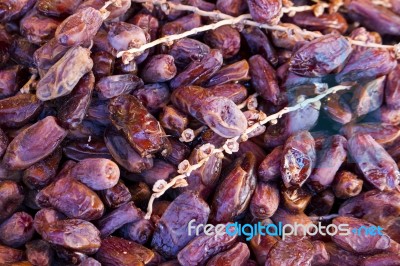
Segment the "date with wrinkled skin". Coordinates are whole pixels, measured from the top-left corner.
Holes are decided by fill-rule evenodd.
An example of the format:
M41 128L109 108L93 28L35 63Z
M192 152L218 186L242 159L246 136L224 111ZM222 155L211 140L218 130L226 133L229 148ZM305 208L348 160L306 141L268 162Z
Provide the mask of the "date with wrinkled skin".
M66 131L58 125L54 117L48 116L20 132L11 142L8 147L4 156L3 161L10 170L23 170L43 159L52 153L67 135Z
M66 0L68 1L62 0L38 0L36 5L36 9L45 15L50 16L61 17L69 14L73 14L77 9L80 4L81 4L82 0Z
M126 74L124 75L117 75L107 76L102 78L97 82L96 86L96 90L102 99L110 99L118 96L124 94L128 94L139 87L143 86L143 81L135 75L131 74Z
M112 161L108 159L100 158L88 158L79 162L73 167L71 171L70 176L81 182L89 187L94 190L101 190L108 189L116 185L119 179L120 175L120 171L118 165Z
M150 157L154 154L166 148L168 141L165 136L165 133L159 123L147 110L140 102L137 98L131 95L120 95L110 101L108 108L112 122L117 129L122 130L125 136L133 148L143 157Z
M330 34L318 38L302 46L301 48L294 52L290 60L290 64L289 71L301 76L312 77L319 77L327 75L345 63L352 51L350 42L342 36L338 34Z
M246 81L250 79L249 72L249 65L247 61L248 60L242 60L237 62L223 67L218 71L205 83L205 87L209 87L226 84L227 83L232 82Z
M263 235L259 234L256 234L250 241L250 245L251 250L254 254L257 261L259 265L264 265L268 255L272 247L279 241L279 237L272 236L267 234ZM266 226L273 222L270 220L265 220L265 221L261 223Z
M15 213L9 218L0 225L0 242L10 247L16 248L22 246L32 238L35 231L33 225L33 218L28 213L22 212Z
M175 21L168 22L163 25L161 29L161 36L164 36L177 34L202 26L201 16L197 14L193 13L194 14L187 15L174 20Z
M286 208L288 210L294 213L300 213L304 211L310 202L311 200L311 192L305 188L301 187L297 188L298 187L293 187L287 188L283 185L282 188L280 192L281 196L281 201ZM277 206L275 210L279 207Z
M53 223L56 221L66 219L65 215L53 209L49 208L43 208L38 211L35 215L34 220L34 227L36 231L40 234L47 228L49 224Z
M314 248L311 241L305 238L303 239L299 238L298 240L297 238L284 241L282 240L277 242L271 249L266 259L265 266L279 266L302 265L310 265L314 255Z
M150 37L153 42L157 37L159 25L159 23L158 19L150 14L149 14L140 13L135 15L132 19L128 20L128 22L140 27L141 28L149 33Z
M22 86L21 82L19 77L24 75L23 74L24 69L23 67L19 65L14 65L16 66L7 67L1 70L0 71L0 99L10 97L16 94L20 86Z
M296 186L301 187L306 181L309 177L316 163L316 158L315 143L313 138L309 132L305 131L301 131L290 137L286 142L284 146L283 152L283 156L281 160L281 169L282 179L286 187Z
M64 20L58 27L55 33L55 37L60 44L70 47L82 44L93 39L100 27L103 22L102 16L101 12L93 8L89 7L88 8L80 9L75 13Z
M99 139L92 139L90 143L87 142L87 138L83 140L74 140L68 143L64 146L63 151L64 155L69 158L76 161L80 161L89 158L104 158L112 160L113 158L103 140Z
M109 21L119 17L126 13L131 6L131 1L127 0L123 0L116 2L119 4L115 5L109 5L106 9L110 14L106 19L106 21ZM99 10L103 7L106 1L102 0L85 0L78 8L78 9L82 9L88 7L92 7Z
M331 211L336 200L335 195L330 189L327 189L315 195L314 194L310 201L305 211L307 212L309 216L319 216L328 215Z
M268 183L258 182L256 186L255 190L252 196L250 204L250 211L253 216L254 217L261 220L271 217L275 212L278 208L280 200L279 191L278 187L273 183Z
M247 5L246 0L217 0L216 5L217 9L223 13L233 16L238 16L243 13L247 9Z
M362 86L357 86L354 91L353 96L350 102L352 110L353 110L354 114L358 117L362 116L378 109L382 105L384 96L384 90L386 78L385 77L381 77L368 83Z
M71 250L81 252L87 254L94 254L100 247L101 243L99 230L91 223L83 220L77 219L67 219L65 220L60 220L49 224L41 233L43 239L53 244L62 246Z
M174 77L170 82L170 87L173 89L184 86L191 85L200 85L205 82L217 72L221 67L223 63L223 57L220 51L215 49L211 49L209 53L205 55L202 59L198 61L194 61L187 66L187 68Z
M145 83L150 83L165 82L170 80L175 77L177 73L177 69L174 62L174 57L170 55L161 54L159 55L155 55L150 58L147 62L142 70L142 77Z
M126 224L121 228L120 232L123 236L126 239L131 240L137 243L144 245L150 241L152 237L154 230L154 225L151 220L148 220L144 218L136 222Z
M382 146L377 143L370 135L364 135L358 134L349 139L348 144L349 152L367 181L380 190L390 190L395 189L400 182L400 172L395 162Z
M81 78L81 79L69 95L65 97L59 99L60 104L58 108L58 118L63 126L70 129L74 129L78 127L82 122L85 117L91 101L93 89L94 89L95 79L93 72L90 72Z
M204 42L214 49L219 49L222 53L224 59L228 59L234 56L239 52L241 45L240 39L240 35L238 30L228 25L224 25L214 30L206 32L203 38Z
M395 190L391 191L380 191L375 189L363 193L355 197L351 198L347 200L340 206L339 210L339 214L345 216L352 216L356 218L362 219L372 223L377 224L385 228L393 218L394 219L400 215L400 192Z
M288 134L295 134L296 132L305 131L303 130L309 131L317 124L320 112L321 102L317 101L305 107L289 113L284 116L285 123L285 132Z
M280 91L275 71L272 67L263 57L259 55L255 55L249 59L250 71L251 82L255 90L259 93L262 98L271 102L275 105L279 103L279 99Z
M146 32L138 26L131 24L123 22L114 22L110 24L110 29L107 36L109 44L118 51L122 51L127 50L131 48L136 48L141 46L147 43L148 36Z
M171 94L168 85L164 83L155 83L151 84L147 84L134 91L132 94L139 99L146 108L152 113L156 114L165 106L166 106L170 99Z
M361 191L363 186L363 180L358 178L358 176L348 171L339 171L336 175L332 184L332 188L334 193L336 197L344 199L354 197L358 195Z
M144 158L139 155L131 146L122 134L113 127L110 127L105 130L104 140L107 147L113 158L117 163L130 172L136 173L140 173L144 171L153 167L153 158Z
M85 220L94 220L100 218L104 212L104 206L97 194L88 188L88 187L72 178L67 176L57 180L39 192L36 198L36 200L41 207L53 207L66 215L70 218L73 218Z
M251 15L254 20L260 23L265 23L271 25L275 25L279 22L282 15L283 15L282 8L282 1L280 0L247 0L247 4Z
M282 31L272 30L271 33L271 38L274 45L278 47L287 49L291 50L299 43L303 43L307 40L312 38L306 38L307 36L297 33L297 31L301 31L301 28L294 24L288 23L282 23L281 25L286 27L291 30L291 31L290 35L288 32Z
M212 202L210 220L214 223L229 222L241 215L246 210L249 205L256 186L255 162L255 156L251 153L247 153L236 160L232 169L218 186Z
M91 70L93 66L93 62L90 56L90 52L88 49L78 46L70 49L56 64L52 66L44 76L38 83L36 93L37 97L42 101L46 101L60 97L71 93L81 78Z
M400 102L399 104L398 100L400 97L400 79L399 81L398 77L400 74L400 65L397 65L387 76L386 80L385 89L385 101L387 106L394 109L400 109Z
M9 139L5 132L0 128L0 157L1 159L4 154L6 150L9 143Z
M249 47L251 54L259 54L263 56L271 65L276 66L278 62L278 56L274 47L271 43L267 35L260 29L256 27L246 27L240 32L246 41ZM236 1L238 0L233 0Z
M18 249L11 248L3 245L0 245L0 263L5 264L14 263L23 260L24 256L24 252Z
M389 249L390 245L390 237L385 234L386 233L373 235L367 234L363 231L359 234L352 234L348 236L339 235L339 234L332 236L333 242L340 247L348 251L359 254L369 254L381 252ZM351 231L354 227L356 230L362 226L368 227L374 225L361 219L359 219L350 217L340 216L334 219L333 219L332 223L337 226L341 224L348 224Z
M165 129L167 133L172 134L176 136L180 136L182 132L186 129L189 121L187 116L172 106L165 106L162 111L159 117L159 119L161 126Z
M194 226L207 222L210 211L210 209L206 202L197 195L191 192L185 192L179 196L173 201L171 203L165 211L156 226L151 245L157 252L166 257L175 257L181 249L185 247L187 243L195 237L194 231L191 235L188 235L188 225L191 220L196 220L191 224Z
M101 246L97 253L94 257L103 265L118 265L122 266L141 265L147 265L155 257L155 253L149 249L139 244L120 238L111 236L102 240Z
M52 265L52 264L54 260L54 252L51 247L49 243L43 240L34 240L29 242L25 245L26 249L26 256L28 261L34 265L39 265L48 266Z
M333 120L343 125L349 123L353 118L353 114L351 108L349 104L340 93L336 93L336 94L331 95L327 98L323 108L327 115Z
M7 127L19 127L23 126L27 124L34 119L39 115L43 108L43 103L33 94L19 94L0 100L0 125Z
M274 214L271 218L272 220L275 224L282 223L282 225L289 224L294 225L292 224L296 223L300 225L304 225L306 227L312 224L314 222L310 219L311 218L302 212L296 212L298 213L289 210L285 208L280 207ZM306 232L304 231L303 227L299 227L297 235L300 236L305 236ZM287 236L286 239L288 238Z
M179 40L178 40L172 45L170 50L169 50L168 54L174 57L175 64L179 69L183 69L191 63L195 61L199 61L205 57L210 51L210 47L203 43L197 40L188 38L184 38Z
M342 164L346 160L347 154L347 140L343 136L339 135L335 135L325 141L325 146L322 151L319 155L318 161L315 168L312 173L308 181L312 188L317 191L321 191L329 187L332 183L334 179L336 173Z
M281 163L281 159L283 155L283 146L278 146L272 150L264 159L259 166L258 171L258 177L260 181L267 182L275 180L280 176L281 172L280 173Z
M313 31L329 31L336 30L343 34L345 33L348 27L347 21L345 19L340 13L324 14L316 17L312 11L306 11L304 12L298 12L292 17L293 21L297 26Z
M24 15L27 11L31 9L34 4L35 4L36 0L5 0L7 1L2 1L0 4L0 22L7 22L12 20L17 19Z
M235 245L230 249L226 251L220 253L211 258L207 263L206 266L223 266L228 264L234 266L238 266L243 265L246 263L250 256L250 251L246 244L242 243L238 243Z
M105 190L99 191L99 195L101 198L106 207L114 209L119 207L124 204L128 202L132 199L132 195L130 194L129 190L124 183L120 180L114 187Z
M356 124L351 123L346 125L342 127L341 131L347 138L351 138L353 136L357 134L367 134L371 136L376 142L385 147L390 147L395 144L400 135L400 127L398 126L388 124L384 123L368 122Z
M114 70L115 63L115 59L113 55L105 51L100 51L96 52L93 52L91 56L94 63L93 66L93 70L94 76L96 77L96 81L104 77L112 75L112 74Z
M376 254L378 255L370 256L368 257L363 260L361 265L364 266L377 266L382 265L380 266L387 265L400 265L400 256L397 254Z
M53 38L44 44L34 52L33 57L34 62L38 69L39 73L41 77L44 77L48 70L62 58L69 49L67 46L64 46L58 43L58 41L54 38Z
M220 84L213 86L207 88L207 90L211 92L212 95L216 96L220 96L228 98L234 102L235 104L239 104L244 102L247 98L248 94L246 87L238 83L227 83L223 84Z
M237 241L237 234L229 235L227 233L220 235L218 234L206 235L203 233L195 238L179 252L177 257L180 264L183 265L193 266L198 265L203 265L213 256L228 249L234 245ZM232 233L232 226L230 230ZM225 229L221 231L225 232Z

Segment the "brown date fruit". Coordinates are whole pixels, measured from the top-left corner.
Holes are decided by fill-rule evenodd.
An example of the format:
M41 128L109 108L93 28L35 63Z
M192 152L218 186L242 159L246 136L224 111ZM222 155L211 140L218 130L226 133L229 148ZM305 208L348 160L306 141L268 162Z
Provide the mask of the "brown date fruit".
M309 77L319 77L327 75L345 63L352 51L350 43L346 38L338 34L330 34L318 38L302 46L301 48L294 52L290 61L290 65L289 70L298 75Z
M223 13L233 16L238 16L247 10L247 5L246 0L217 0L216 5L217 9Z
M254 55L249 60L250 70L251 82L255 90L259 93L262 98L271 102L274 104L278 104L278 102L280 91L275 71L272 67L263 57L259 55Z
M147 265L155 257L155 253L149 249L139 244L120 238L111 236L102 240L101 246L97 253L94 257L103 265L117 265L121 266L142 265Z
M140 78L135 75L131 74L127 74L123 75L115 75L102 77L96 84L96 90L98 94L101 99L110 99L124 94L128 94L139 87L143 86L143 82Z
M7 265L21 261L23 259L25 255L23 251L5 246L4 245L0 245L0 262L1 264L5 264Z
M194 61L187 66L186 69L181 72L173 78L170 82L170 86L172 89L176 89L179 87L190 85L200 85L205 82L217 72L221 67L223 62L223 58L222 54L219 50L215 49L211 49L209 53L204 56L201 60Z
M12 58L16 63L26 67L35 68L33 54L40 47L28 41L28 40L22 37L17 37L13 42L10 49L10 58Z
M385 77L381 77L368 83L362 86L357 86L354 91L353 96L350 102L354 114L358 117L362 116L376 110L382 105L384 96Z
M310 177L308 182L312 189L316 191L320 191L324 190L329 187L332 183L334 179L336 173L342 164L346 160L347 154L347 140L343 136L339 135L334 135L326 140L323 147L318 156L318 160L315 167Z
M117 18L120 17L126 13L131 6L131 1L127 0L121 0L115 3L110 5L105 9L110 13L109 15L105 20L105 21L109 21ZM78 8L78 9L82 9L88 7L92 7L99 10L105 5L106 1L104 0L85 0Z
M60 97L71 93L71 92L78 83L81 78L91 70L93 66L93 62L90 56L90 52L88 49L77 46L70 49L57 63L53 65L38 83L36 93L37 97L42 101L46 101Z
M170 55L161 54L159 55L155 55L150 58L143 67L141 76L146 83L150 83L165 82L170 80L176 76L177 70L174 61L174 57Z
M75 140L66 143L63 149L64 155L72 160L79 161L89 158L100 158L113 159L113 158L103 140L99 139L92 139L89 143L86 138L82 140Z
M282 9L282 1L280 0L247 0L247 4L251 15L253 19L257 22L261 23L265 23L271 25L275 25L279 23L280 19L283 14Z
M114 70L115 60L114 56L109 53L105 51L100 51L96 52L93 52L91 56L94 63L93 64L93 70L94 76L96 77L96 81L104 77L109 76L113 73Z
M278 187L273 183L268 183L258 182L256 186L255 190L252 196L250 204L250 211L253 216L254 217L261 220L271 217L275 212L278 208L280 200L279 191Z
M0 4L0 22L6 22L17 19L23 16L26 12L30 10L34 4L35 4L36 0L5 0L7 1L2 1Z
M206 202L197 195L191 192L185 192L179 196L173 201L171 203L165 211L156 226L151 245L155 250L165 257L173 257L177 255L179 251L187 245L187 243L195 237L194 232L189 235L188 232L188 225L190 221L194 219L192 226L196 226L199 224L204 224L207 222L210 210Z
M328 189L314 195L311 199L311 200L306 209L306 214L307 212L309 216L319 216L328 215L331 211L335 202L335 196L333 192L329 189Z
M119 207L124 204L128 202L132 199L132 197L129 191L129 190L121 180L113 187L105 190L99 191L99 195L101 198L106 207L114 209Z
M68 47L63 45L59 44L55 37L53 38L47 42L35 51L33 55L33 59L41 77L44 77L47 71L62 58L69 49Z
M367 181L380 190L390 190L395 189L400 182L400 172L395 162L382 146L377 143L370 135L365 135L357 134L348 140L348 146L350 154Z
M207 231L212 233L208 235L203 233L196 237L190 242L179 252L177 256L178 260L181 265L186 265L190 266L199 265L205 265L208 260L215 255L228 249L232 247L237 241L237 234L232 234L232 230L230 229L230 234L215 234L210 230ZM225 232L227 226L226 224L224 229L222 226L222 232ZM217 230L215 226L213 229Z
M281 160L281 169L282 179L286 187L296 186L297 187L301 187L306 181L309 177L316 163L316 159L315 142L313 138L309 132L305 131L301 131L288 138L284 146L283 152L283 156Z
M239 266L243 265L246 263L250 256L250 251L247 245L243 243L238 243L235 245L230 249L226 251L220 253L211 258L207 263L206 266L225 266L223 265Z
M97 32L101 26L103 20L101 12L93 8L90 7L86 8L78 9L76 13L66 18L58 27L55 33L55 37L60 44L70 47L82 44L93 39Z
M15 66L6 67L1 70L0 71L0 99L6 98L15 95L23 84L21 84L21 78L19 77L23 76L24 71L23 67L19 65L15 65Z
M104 206L97 194L81 183L70 177L64 177L57 180L39 192L36 199L40 207L52 207L68 216L69 218L73 218L87 220L94 220L100 218L104 212Z
M400 105L398 102L398 100L400 92L400 82L397 78L400 72L400 65L397 65L387 76L386 80L385 89L385 101L388 107L390 107L396 109L400 109Z
M294 187L287 188L283 185L282 188L280 192L283 205L287 210L292 212L295 213L299 213L304 211L310 202L311 200L311 192L305 188L301 187L298 188ZM277 205L275 211L278 207Z
M159 180L167 180L172 177L176 175L176 167L173 165L163 160L157 159L156 160L155 158L153 167L148 169L141 172L140 175L145 183L152 186L156 182Z
M140 220L135 222L126 224L122 227L120 231L122 235L124 238L135 242L144 245L150 241L152 237L154 230L154 225L152 221L144 218Z
M213 75L205 85L207 87L221 85L232 82L246 81L250 79L249 74L249 65L247 61L248 60L242 60L235 63L223 67Z
M306 11L304 12L296 12L292 19L295 24L300 27L309 30L314 31L318 31L329 32L333 30L339 31L339 33L343 34L347 31L348 25L344 17L339 13L323 14L319 16L315 16L312 11Z
M40 234L47 228L48 228L49 224L56 222L54 221L62 220L66 218L63 214L53 209L49 208L43 208L38 211L35 215L34 220L34 227L36 231Z
M3 156L6 150L9 143L9 139L5 132L0 128L0 159Z
M302 43L307 40L312 40L311 36L309 36L305 34L299 34L302 30L300 27L294 24L288 23L282 23L281 25L288 28L290 31L287 32L285 31L272 30L271 34L271 38L274 45L278 47L287 49L292 50L298 43ZM294 53L291 53L290 58L291 56Z
M258 54L262 55L266 59L267 59L270 64L274 66L278 63L278 57L276 51L274 47L271 43L268 37L261 29L254 27L246 27L240 32L246 41L248 46L250 50L250 53L254 55Z
M147 84L134 91L132 94L139 99L146 108L152 113L156 113L165 106L166 106L170 99L170 91L168 85L164 83L155 83L151 84Z
M281 160L281 159L283 155L283 146L278 146L272 150L264 159L259 166L258 171L258 177L260 181L267 182L272 181L276 179L280 176Z
M47 157L31 166L24 171L22 180L27 187L31 189L40 189L48 185L56 175L58 168L60 162L62 157L62 153L61 148L57 148L54 152Z
M140 102L137 98L131 95L120 95L110 101L108 108L112 122L117 129L122 130L125 136L133 148L143 157L150 157L155 153L167 148L168 141L162 128L159 123L147 110Z
M11 142L8 147L4 156L3 161L10 170L23 170L46 157L52 153L62 141L65 137L67 133L65 130L58 125L54 117L49 116L20 132ZM42 140L44 141L37 141Z
M33 218L28 214L24 212L16 212L9 218L0 225L0 242L10 247L16 248L22 246L32 238L35 231L33 225Z
M87 158L77 163L72 169L70 175L72 177L86 185L90 188L94 190L101 190L108 189L116 185L119 179L120 175L120 171L118 166L112 161L108 159L100 158Z
M240 35L238 30L228 25L224 25L214 30L208 31L205 34L203 38L205 43L209 45L212 49L219 49L222 53L224 59L228 59L234 56L239 52L241 45L240 39Z
M262 234L256 234L250 241L249 245L251 250L255 255L255 257L259 265L264 265L268 255L272 247L279 241L279 237L272 236L268 234L260 235ZM262 222L263 226L268 226L268 224L272 224L272 220L267 220Z
M43 239L54 245L59 245L66 248L70 250L81 252L87 254L94 254L100 247L101 243L99 230L91 223L83 220L77 219L68 219L64 220L60 220L49 224L41 233Z
M310 265L313 258L314 252L314 248L311 241L305 238L303 239L299 238L299 239L294 238L285 241L283 240L277 242L271 249L267 257L265 264L267 266L286 266L298 264L299 265Z
M128 20L128 22L140 27L141 28L147 32L148 32L150 36L152 41L154 41L157 37L159 25L159 23L158 19L150 14L140 13L139 13L135 15L135 16Z
M176 136L180 136L183 131L187 128L188 124L188 117L184 114L172 106L165 106L162 111L159 117L159 119L161 126L165 129L167 133L172 134Z
M201 16L197 14L193 13L194 14L187 15L174 20L175 21L168 22L163 25L161 29L161 36L172 35L177 34L202 26Z
M243 214L249 205L256 186L255 162L255 157L252 153L248 153L237 159L231 169L221 183L217 186L215 195L212 201L210 221L217 223L233 221L232 220Z
M82 0L69 0L65 1L57 0L38 0L36 5L35 8L39 11L45 15L50 16L61 17L66 15L73 14L77 9L80 4L81 4Z
M51 266L54 260L54 252L51 247L49 243L43 240L34 240L29 242L25 245L26 249L26 256L28 261L33 265Z
M60 104L58 107L58 118L63 126L66 128L73 129L77 128L82 122L85 117L90 104L94 87L95 79L93 72L89 72L89 73L83 76L69 95L59 99Z
M133 202L129 202L119 207L106 215L97 221L97 227L99 228L101 237L104 238L110 235L124 225L128 223L136 222L144 218L144 213L140 209L135 206Z
M216 96L220 96L228 98L234 102L235 104L239 104L244 102L246 99L248 95L247 88L244 86L238 83L226 83L224 84L220 84L212 86L207 88L207 90L211 92L212 95Z
M368 257L363 260L361 265L364 266L374 266L393 265L400 265L400 256L397 254L376 254L378 255L370 256Z
M363 186L363 180L358 178L358 176L348 171L339 171L336 175L333 182L332 187L336 197L344 199L354 197L358 195L361 191Z
M186 38L178 40L172 45L170 50L169 50L168 54L174 57L175 64L179 69L183 69L191 63L195 61L200 61L204 57L210 52L210 47L203 43L194 39Z
M152 192L151 188L145 182L141 182L141 181L136 183L129 185L129 191L132 197L132 201L138 206L146 206L151 196Z
M107 38L112 47L118 51L122 51L127 50L131 48L136 48L147 43L147 34L144 30L139 27L135 25L124 22L115 22L111 23Z
M351 231L353 229L361 231L359 234L352 234L348 236L337 234L332 236L333 242L340 247L348 251L359 254L368 254L381 252L389 249L390 245L390 237L382 232L374 234L368 234L364 231L358 229L362 226L366 227L373 226L373 224L360 219L350 217L340 216L334 219L333 219L332 223L337 226L341 224L348 224Z
M285 130L286 134L293 134L300 131L305 131L303 130L309 131L317 124L320 112L321 102L317 101L317 102L312 103L305 107L289 113L283 117L285 123ZM300 95L297 101L303 101L304 97Z
M330 257L330 259L329 264L333 266L341 266L345 265L347 266L356 265L360 265L360 264L363 259L363 257L348 251L339 247L335 244L333 242L329 242L325 244L326 249Z
M101 263L96 260L95 259L91 257L88 257L83 260L82 261L79 265L80 266L101 266Z
M105 132L104 139L106 145L113 158L117 163L130 172L136 173L140 173L145 170L153 167L153 158L144 158L139 155L131 146L124 136L113 127L108 127Z
M328 116L333 120L341 124L346 124L350 122L353 118L353 114L351 108L349 104L345 99L344 95L343 95L339 93L335 93L337 94L330 95L326 100L326 102L323 108Z
M19 127L23 126L27 124L38 116L42 110L43 104L35 95L31 94L19 94L0 100L0 125L7 127Z
M191 152L191 150L187 144L183 143L178 140L174 138L170 138L171 147L172 147L171 152L165 159L172 164L176 166L178 166L180 162L181 162L187 158L188 158ZM190 174L193 175L194 171Z

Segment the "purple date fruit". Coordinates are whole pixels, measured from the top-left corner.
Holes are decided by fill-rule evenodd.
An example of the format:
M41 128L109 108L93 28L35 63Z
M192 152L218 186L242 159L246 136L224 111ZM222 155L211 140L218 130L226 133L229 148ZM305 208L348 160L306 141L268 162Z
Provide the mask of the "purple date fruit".
M279 22L282 15L283 15L282 8L282 1L280 0L247 0L247 2L250 13L254 20L260 23L265 23L271 25L275 25Z
M24 212L18 212L14 214L0 225L0 241L4 244L8 246L16 248L22 246L32 238L35 231L33 225L33 218L28 214Z

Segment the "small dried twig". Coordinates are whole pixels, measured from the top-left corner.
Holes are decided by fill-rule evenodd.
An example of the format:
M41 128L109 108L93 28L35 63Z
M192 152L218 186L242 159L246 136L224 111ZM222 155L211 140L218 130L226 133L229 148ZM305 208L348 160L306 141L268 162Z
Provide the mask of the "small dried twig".
M178 186L184 185L185 183L181 181L190 175L192 171L198 169L206 163L213 154L223 157L223 152L230 154L237 152L239 149L239 142L248 139L247 135L259 127L269 122L274 121L280 118L285 114L304 108L310 104L315 103L327 96L342 90L350 89L352 86L339 85L325 90L325 91L316 97L307 99L293 106L284 108L280 111L270 116L265 116L265 118L251 126L240 136L227 140L221 148L216 148L210 144L205 144L198 149L204 150L205 157L196 164L192 165L186 160L180 163L178 167L179 171L181 174L173 178L168 183L164 180L160 180L155 183L153 187L153 193L149 201L147 211L145 218L150 219L152 213L154 200L162 196L169 188L174 187L178 182Z

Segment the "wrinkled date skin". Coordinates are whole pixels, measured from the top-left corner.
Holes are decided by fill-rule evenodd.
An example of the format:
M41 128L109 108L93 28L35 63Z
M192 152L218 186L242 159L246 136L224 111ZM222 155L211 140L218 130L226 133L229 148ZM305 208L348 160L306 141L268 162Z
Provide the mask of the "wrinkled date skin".
M81 124L86 115L90 103L92 98L92 93L94 88L95 78L92 71L90 72L81 78L81 79L76 86L72 91L70 95L60 98L60 105L58 111L58 118L63 126L70 129L74 129L78 127L79 124Z
M39 99L43 101L46 101L60 97L71 93L71 92L78 83L81 78L91 70L93 66L93 62L90 56L90 52L88 49L78 46L70 49L56 64L51 67L42 79L38 82L36 94Z
M0 2L0 22L7 22L18 18L24 15L27 11L31 9L34 4L35 4L36 0L9 0L5 1Z
M385 101L388 106L395 109L400 109L400 104L398 100L400 96L400 82L398 78L397 78L400 74L400 65L397 65L387 76L385 88Z
M102 17L101 12L93 8L89 7L88 8L80 9L74 14L70 16L61 23L58 27L55 33L55 37L60 44L71 47L82 44L93 39L100 27L103 21Z
M259 180L265 182L272 181L276 179L280 176L281 172L280 173L281 163L281 159L283 155L283 146L279 146L275 148L264 158L264 159L259 166L258 171L258 176Z
M370 135L364 135L358 134L349 139L348 145L349 152L366 179L367 181L380 190L390 190L395 189L400 182L400 173L396 163L383 147L376 142Z
M226 265L227 261L231 265L243 265L246 263L250 256L250 251L246 244L242 243L238 243L230 249L224 252L219 253L207 262L207 266L219 266Z
M28 242L26 245L26 256L28 261L34 265L39 265L48 266L52 265L54 258L54 252L51 247L49 243L43 240L35 240Z
M96 86L96 90L102 99L110 99L118 96L124 94L128 94L139 87L143 86L143 81L135 75L131 74L126 74L124 75L117 75L107 76L102 78L97 82Z
M241 33L248 45L250 50L251 54L259 54L266 58L271 65L275 66L278 62L278 56L275 49L267 36L261 29L254 27L246 27Z
M8 246L16 248L22 246L32 238L35 231L33 225L33 218L28 214L24 212L18 212L14 214L0 225L0 241Z
M130 223L129 223L123 226L120 231L124 238L128 239L143 245L147 243L151 240L154 230L154 225L152 221L144 218L136 222Z
M218 187L216 189L216 193L212 201L210 220L215 223L227 222L231 221L241 215L246 210L250 203L251 197L255 189L256 185L255 167L256 159L252 153L247 153L235 161L235 165Z
M199 265L205 265L208 259L217 254L228 249L237 242L237 234L233 234L233 236L228 235L227 233L223 234L216 234L206 235L203 233L195 238L179 252L177 257L180 265L188 265L192 266ZM226 224L222 231L225 232L226 230ZM231 229L228 230L232 231ZM234 255L237 256L237 254Z
M123 22L115 22L110 25L110 29L107 36L109 44L118 51L128 50L127 49L140 47L142 45L146 44L148 36L147 36L145 31L139 27L135 25Z
M133 148L143 157L148 157L164 149L168 143L164 131L157 120L152 116L136 97L129 95L122 95L111 100L109 105L110 117L114 125L117 129L122 130L125 136Z
M95 226L89 222L83 220L77 219L68 219L66 220L60 220L49 224L41 233L43 239L53 244L62 246L69 249L87 254L94 254L100 247L101 243L99 230Z
M69 49L68 47L60 44L58 42L55 38L53 38L47 42L42 46L35 51L33 55L33 60L39 71L40 77L44 77L47 72L53 65L57 63L58 60L62 58Z
M328 74L339 67L344 63L351 53L352 49L349 41L341 35L335 34L330 34L318 38L304 45L291 56L289 70L297 75L309 77L320 77Z
M314 250L312 243L306 239L290 239L286 241L281 240L277 242L271 249L267 257L265 264L267 266L279 266L302 265L310 265L312 258L313 260Z
M347 31L348 25L344 17L340 13L324 14L317 17L312 11L307 11L303 12L297 12L293 18L293 22L300 27L315 31L334 30L338 30L342 35Z
M3 156L6 150L9 143L9 139L5 132L0 128L0 159Z
M237 16L241 14L247 9L247 5L246 0L217 0L216 5L217 9L223 13L233 16Z
M279 21L282 15L283 15L282 10L282 1L280 0L247 0L247 2L250 13L255 21L272 25L278 24Z
M280 91L275 71L272 67L263 57L259 55L254 55L249 60L250 70L251 82L256 91L259 93L262 98L271 102L274 104L278 104L279 97Z
M186 38L178 40L174 43L169 51L169 55L173 56L175 64L179 69L183 69L187 66L194 61L200 61L204 57L210 52L210 47L203 43L194 39Z
M294 213L300 213L304 211L305 209L309 204L311 199L311 195L310 191L303 187L297 188L298 187L293 187L287 188L283 185L280 192L281 196L281 200L286 209ZM316 202L317 200L313 201Z
M49 116L44 119L21 131L11 142L8 147L4 156L3 161L9 169L16 170L21 170L25 169L49 155L53 152L66 136L67 132L58 125L54 117Z
M352 98L350 102L353 111L355 115L359 117L369 113L378 109L382 105L384 96L384 90L386 77L381 77L368 83L363 86L357 86L355 90Z
M153 167L153 158L144 158L139 155L131 146L124 136L113 127L110 127L106 129L104 137L105 143L114 160L120 165L124 168L130 172L136 173L140 173L145 170L149 169Z
M24 199L24 196L22 187L20 186L15 182L6 180L7 181L1 181L0 184L0 222L1 222L10 216L19 208L22 203Z
M348 198L357 196L361 191L363 186L363 180L358 178L358 176L348 171L339 171L336 175L333 182L332 187L334 193L336 197L341 198Z
M145 82L150 83L165 82L170 80L175 77L177 73L177 69L174 62L174 57L170 55L156 55L151 57L144 67L142 71L142 77Z
M141 265L146 265L155 257L155 253L149 249L141 245L134 242L129 241L125 239L111 236L106 238L102 240L100 248L95 256L98 261L104 265L118 265L122 266Z
M250 211L253 216L254 217L261 220L271 217L275 212L278 208L280 200L279 191L278 187L272 183L268 183L258 182L250 202Z
M42 13L48 16L53 16L57 17L64 16L68 14L73 14L80 4L81 4L82 0L66 0L68 1L62 0L38 0L37 2L36 9Z
M62 220L66 219L66 216L59 212L53 209L49 208L43 208L36 213L34 219L34 227L36 231L40 234L47 228L49 224L56 222L54 221Z
M171 94L168 85L164 83L155 83L151 84L147 84L134 91L133 95L139 99L142 103L152 114L156 114L161 109L166 106L170 99Z
M105 190L99 191L99 196L101 197L102 201L108 208L113 208L111 209L117 208L124 204L128 202L132 199L132 196L125 184L120 180L114 187Z
M87 220L94 220L100 218L104 212L104 206L97 194L95 193L86 186L72 178L67 176L59 179L40 191L36 198L39 205L43 207L49 207L51 206L71 218Z
M173 89L184 86L191 85L200 85L206 81L220 69L222 65L223 61L223 57L220 51L215 49L211 49L209 53L205 55L202 59L198 61L194 61L187 66L187 68L173 78L170 83L170 87Z
M306 181L310 175L316 163L316 158L315 143L313 138L309 132L305 131L302 131L290 137L286 142L284 146L283 152L283 156L281 160L281 172L283 181L286 187L297 186L302 186Z
M194 231L190 236L188 233L188 225L190 221L194 219L193 226L197 226L199 224L204 224L207 222L210 211L210 209L206 202L197 195L191 192L185 192L176 198L168 207L157 224L152 241L151 246L162 255L166 257L175 257L181 249L186 246L187 243L195 237Z
M242 60L233 64L222 67L219 71L215 73L205 85L207 87L221 85L231 82L244 81L246 81L250 79L249 74L249 65L247 61L248 60Z
M43 103L33 94L17 94L17 95L0 100L0 125L7 127L20 127L25 125L35 118L39 115L43 107Z
M12 248L2 245L0 245L0 263L5 264L7 264L21 261L24 257L24 252L20 250Z
M239 52L241 44L240 41L240 36L239 31L235 29L228 25L224 25L214 30L206 32L204 36L204 40L206 44L208 44L211 48L215 49L219 49L222 53L225 60L234 56Z
M21 66L15 65L17 66L7 67L5 68L0 71L0 99L6 98L12 96L16 94L19 88L20 84L19 77L23 72L23 67Z

